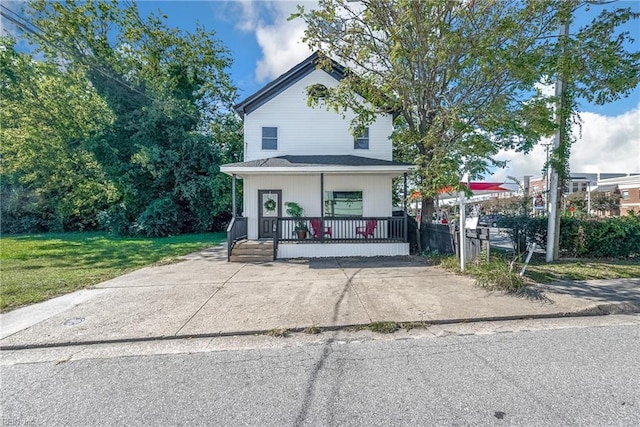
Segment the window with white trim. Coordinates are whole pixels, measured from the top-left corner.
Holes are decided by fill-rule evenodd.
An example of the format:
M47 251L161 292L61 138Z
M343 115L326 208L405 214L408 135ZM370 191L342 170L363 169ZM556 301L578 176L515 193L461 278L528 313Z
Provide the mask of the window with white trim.
M354 140L354 149L369 149L369 128L365 127L362 133L356 136Z
M363 191L326 191L324 206L325 210L324 215L327 217L363 217Z
M262 127L262 150L277 150L278 146L278 127Z

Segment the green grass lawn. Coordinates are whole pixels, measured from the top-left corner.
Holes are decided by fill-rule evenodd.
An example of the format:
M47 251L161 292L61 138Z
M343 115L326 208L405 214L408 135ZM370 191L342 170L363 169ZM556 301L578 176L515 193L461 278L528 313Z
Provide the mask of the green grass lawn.
M540 261L530 264L525 272L525 276L534 281L540 283L547 283L559 280L582 280L605 279L632 278L640 278L640 262L637 260L586 260L562 260L552 263L547 263Z
M103 233L91 232L10 236L0 238L0 276L2 287L0 298L0 311L7 311L23 305L31 304L96 284L150 264L169 262L179 256L221 243L227 236L223 233L194 234L163 238L118 238L110 237Z

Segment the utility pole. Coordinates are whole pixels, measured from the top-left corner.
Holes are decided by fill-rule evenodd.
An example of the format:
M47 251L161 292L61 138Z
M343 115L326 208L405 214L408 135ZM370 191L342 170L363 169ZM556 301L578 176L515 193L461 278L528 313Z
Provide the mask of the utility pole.
M550 167L549 211L547 237L546 262L551 262L559 259L559 239L560 229L561 195L562 189L556 162ZM562 67L558 71L558 75L555 87L555 95L557 99L556 110L556 119L558 126L554 140L554 154L558 152L559 147L564 144L565 130L567 121L565 116L563 95L565 82ZM569 31L569 22L568 17L565 17L561 25L559 41L562 42L568 37Z
M549 150L551 145L553 145L553 142L548 142L542 145L545 147L546 155L546 162L545 181L544 196L544 200L546 205L545 210L548 216L550 209L549 197L550 181L550 177L549 154Z
M460 210L459 221L459 240L460 262L460 267L461 271L465 271L466 261L466 232L465 228L466 224L466 210L465 206L466 200L466 196L464 191L459 191L459 206ZM465 173L461 179L461 183L468 186L469 180L469 174Z
M591 182L590 179L587 183L587 217L591 217Z

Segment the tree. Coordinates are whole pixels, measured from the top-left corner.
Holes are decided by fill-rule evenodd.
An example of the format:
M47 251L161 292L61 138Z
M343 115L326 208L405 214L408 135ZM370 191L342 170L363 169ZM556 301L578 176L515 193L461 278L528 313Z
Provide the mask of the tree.
M572 193L566 196L566 203L568 208L573 208L572 215L581 217L588 215L588 209L587 194L584 190L580 192Z
M114 119L104 102L91 87L82 73L60 67L52 62L35 61L30 55L15 51L13 38L2 37L0 41L0 80L4 95L0 98L0 127L2 168L2 219L4 232L27 232L48 230L91 229L97 227L97 214L112 202L116 192L93 155L87 148L86 141Z
M573 9L590 4L584 0L560 0L500 1L478 0L459 2L400 0L365 0L358 2L343 0L321 0L317 9L308 11L301 7L296 15L306 22L305 40L311 48L346 65L351 72L337 87L315 101L336 109L351 108L358 114L353 126L356 130L373 119L376 113L394 111L400 115L394 135L395 152L401 159L413 161L418 166L414 179L423 194L423 218L430 218L432 199L438 190L448 185L457 186L464 172L469 172L471 179L488 171L489 167L505 165L492 158L501 149L529 150L543 136L551 134L558 126L553 120L550 105L556 98L543 96L537 88L539 84L554 81L560 70L567 75L577 75L581 85L571 87L564 95L568 101L574 96L601 103L626 95L638 83L638 54L625 52L624 46L629 40L628 34L614 34L615 27L635 17L627 8L606 11L571 39L557 37L557 30ZM552 153L552 164L568 163L569 148L566 144ZM563 109L576 112L573 102L564 102ZM575 120L570 113L567 120Z
M549 231L548 236L546 261L550 262L558 259L559 251L561 200L561 191L568 176L570 151L573 140L572 125L579 124L579 100L583 99L596 104L601 105L628 95L640 83L640 52L627 50L627 45L634 43L628 32L618 30L619 26L640 16L629 8L619 8L612 10L604 10L588 25L571 34L569 30L575 11L580 8L609 2L574 0L560 2L556 7L556 20L562 28L557 42L546 42L549 52L541 62L542 75L548 77L549 81L556 80L557 104L556 116L558 128L552 153L547 167L551 167L550 211L548 226Z
M603 216L614 216L619 215L620 203L621 195L619 191L606 192L602 191L593 191L591 194L591 205L593 210Z
M501 214L514 216L518 215L522 215L524 199L522 196L512 196L508 198L495 198L481 202L486 214Z
M414 162L418 166L414 179L423 196L423 218L431 218L433 199L441 188L451 185L458 188L464 171L475 177L502 163L491 158L502 148L530 150L542 135L549 135L554 129L547 100L533 87L540 77L537 62L544 54L537 41L554 26L553 11L547 2L538 1L529 3L502 1L439 2L404 0L387 1L370 0L354 3L344 0L321 0L318 9L306 12L301 6L297 15L307 23L305 38L310 47L346 65L352 72L320 100L335 109L350 108L358 115L353 127L357 129L373 120L376 113L394 111L400 115L394 133L395 153L400 159Z
M80 3L69 1L64 3L36 0L27 4L26 12L38 32L30 35L46 58L83 73L114 114L114 122L89 141L90 149L118 191L118 199L102 217L105 224L115 232L126 233L131 232L154 236L212 229L215 215L230 209L219 197L221 181L217 176L220 164L225 162L230 150L241 148L234 132L219 132L218 125L225 124L238 128L230 117L231 105L235 97L235 90L226 71L232 62L228 52L215 37L214 33L199 27L191 34L167 26L154 14L142 20L135 4L103 1ZM230 186L230 179L224 177L221 183Z

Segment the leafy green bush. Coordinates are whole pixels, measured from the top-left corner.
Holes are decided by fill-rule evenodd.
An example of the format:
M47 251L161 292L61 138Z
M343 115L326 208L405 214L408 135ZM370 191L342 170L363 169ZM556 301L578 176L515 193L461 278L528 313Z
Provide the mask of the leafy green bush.
M505 258L501 256L492 256L491 260L487 262L482 255L474 261L467 263L464 274L471 276L476 280L476 285L489 290L499 290L513 292L520 290L524 287L524 281L518 274L510 270L509 261ZM447 256L439 258L439 265L448 270L457 273L461 273L459 259L455 256Z
M130 216L127 211L125 203L120 203L110 207L108 209L98 213L98 222L101 228L108 232L111 236L128 236L133 234L130 224L131 224Z
M138 234L148 237L164 237L176 234L179 229L178 213L178 209L174 201L170 197L154 200L138 218L136 222L136 230Z
M562 216L560 225L559 252L562 257L617 258L627 258L640 256L640 217L633 215L619 217L583 219ZM503 219L502 226L509 229L510 236L514 242L514 248L518 253L522 253L526 247L526 242L535 242L541 249L546 249L547 231L547 217L530 218L523 216L507 217Z
M519 254L526 252L527 242L535 242L538 247L546 248L547 228L547 217L541 217L532 218L520 215L518 216L508 216L504 217L500 220L499 227L509 229L508 233L514 245L514 250Z
M476 263L469 263L467 271L476 281L476 285L491 290L501 290L511 292L517 291L524 287L524 280L516 273L511 271L507 260L500 258L492 258L489 262L483 261Z
M38 211L37 199L35 195L23 187L18 185L13 186L2 183L0 191L0 213L2 220L2 234L12 234L33 233L40 232L46 229L46 220L43 215L43 212Z
M640 255L640 218L633 216L625 216L623 217L613 217L602 220L593 219L585 220L579 220L572 218L563 218L561 223L560 246L563 255L571 257L608 258L627 258Z

